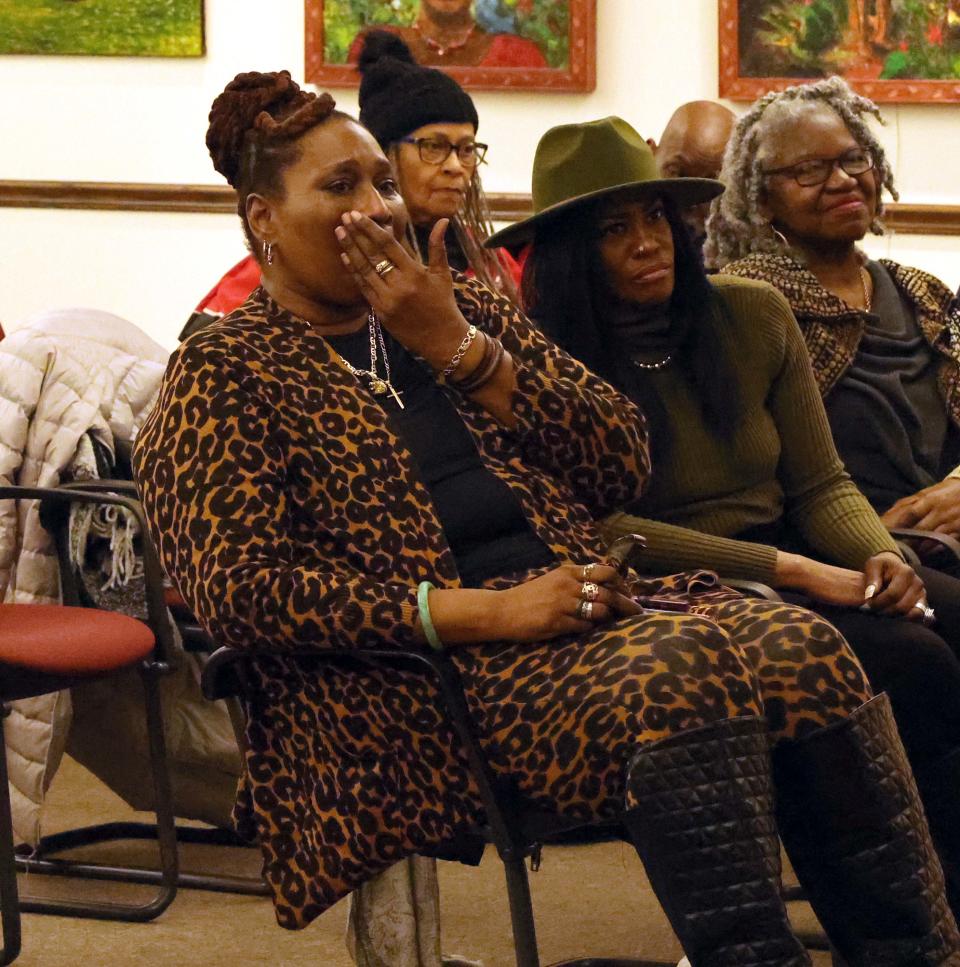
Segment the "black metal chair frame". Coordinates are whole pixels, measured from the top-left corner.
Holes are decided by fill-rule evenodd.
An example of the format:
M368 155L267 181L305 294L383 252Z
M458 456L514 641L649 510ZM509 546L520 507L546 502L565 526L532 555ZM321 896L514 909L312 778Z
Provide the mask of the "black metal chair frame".
M179 887L264 896L270 892L262 878L186 873L179 871L178 842L220 846L248 846L228 829L176 827L167 765L159 681L182 660L182 650L174 633L163 593L163 574L153 544L145 538L142 550L148 624L157 639L153 657L139 668L144 685L150 762L154 788L156 823L108 822L45 836L28 852L17 853L13 848L5 757L0 756L0 882L5 952L19 946L19 912L38 913L137 922L153 920L171 904ZM42 524L53 536L59 565L63 602L75 606L95 607L83 584L79 565L70 558L69 510L76 503L115 505L132 514L145 536L146 523L131 481L90 481L51 488L0 487L0 499L38 499ZM157 886L157 894L145 904L24 898L17 902L16 871ZM122 839L154 840L158 843L159 870L60 859L54 855L66 850ZM48 676L40 676L19 695L0 691L5 701L56 690L60 685ZM60 683L66 688L78 681L75 676ZM12 854L13 864L4 862Z
M144 923L155 918L168 907L176 895L178 867L169 779L167 770L159 679L169 673L176 658L173 648L174 641L164 617L162 599L147 593L148 622L156 640L152 656L139 664L144 691L151 769L155 793L160 868L155 879L159 889L150 901L137 903L18 897L16 869L110 880L116 871L109 867L58 860L35 859L15 856L5 754L0 756L0 901L2 905L4 948L0 963L10 963L20 951L20 912ZM77 489L67 493L47 489L0 486L0 499L39 499L41 519L45 527L73 503L108 504L120 507L142 520L139 506L128 498L114 494L98 494ZM58 690L88 678L84 676L29 675L26 671L12 682L0 683L0 698L4 703ZM56 540L65 603L80 605L79 584L69 560L68 540ZM159 568L151 549L145 556L145 567ZM2 720L9 711L5 704L0 719L0 748L3 743Z
M960 564L960 541L950 536L931 531L908 528L889 528L891 533L907 560L913 567L924 566L935 568L957 568ZM930 542L938 545L937 560L926 563L912 546L913 542Z

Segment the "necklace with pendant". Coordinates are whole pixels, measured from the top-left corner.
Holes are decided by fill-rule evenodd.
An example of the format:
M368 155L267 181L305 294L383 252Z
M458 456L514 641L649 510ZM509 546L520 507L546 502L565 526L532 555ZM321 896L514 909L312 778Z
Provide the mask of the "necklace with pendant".
M376 396L382 396L389 393L401 409L405 409L399 393L392 384L390 364L380 323L372 309L368 315L369 344L370 350L370 370L360 369L355 367L341 355L341 360L354 377L366 379L371 393ZM378 358L382 356L385 375L381 376L378 372Z
M424 42L428 48L436 53L438 57L444 57L448 54L464 47L474 31L477 23L473 23L461 38L446 45L442 45L437 41L424 33L419 23L415 22L413 26L414 29Z

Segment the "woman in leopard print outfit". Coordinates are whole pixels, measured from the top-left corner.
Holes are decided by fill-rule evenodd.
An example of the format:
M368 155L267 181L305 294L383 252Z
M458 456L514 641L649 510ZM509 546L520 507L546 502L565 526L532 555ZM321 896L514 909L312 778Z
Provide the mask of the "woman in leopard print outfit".
M639 583L606 566L593 520L640 491L649 471L644 421L628 401L542 337L509 303L446 269L439 224L426 267L401 245L407 217L389 164L370 135L323 96L301 92L285 73L239 75L213 105L208 141L217 168L238 189L241 218L265 280L244 307L187 340L171 361L158 404L136 442L136 474L155 538L170 574L216 641L252 652L246 785L237 814L260 842L281 925L302 928L357 885L406 856L431 851L479 819L479 802L458 743L425 681L407 671L320 666L302 654L312 646L449 646L492 761L532 799L577 818L621 816L693 964L810 964L786 919L780 895L772 771L777 773L780 828L804 858L802 877L843 915L824 915L831 937L852 963L958 963L960 942L908 768L885 702L872 698L858 664L831 625L800 609L740 599L703 571ZM817 765L840 749L863 807L848 817L813 794L824 774ZM643 610L634 599L641 593L688 603L691 613Z

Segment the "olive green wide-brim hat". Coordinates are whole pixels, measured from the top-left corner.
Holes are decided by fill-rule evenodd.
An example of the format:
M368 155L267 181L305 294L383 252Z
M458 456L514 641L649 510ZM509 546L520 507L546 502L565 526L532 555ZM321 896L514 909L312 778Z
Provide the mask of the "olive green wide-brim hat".
M640 135L623 119L612 116L587 123L561 125L548 130L539 142L534 159L532 178L532 197L534 214L494 234L484 243L486 247L512 246L530 241L541 226L557 220L582 205L617 193L646 192L669 196L682 208L709 201L723 192L724 187L718 180L697 178L661 178L652 150Z

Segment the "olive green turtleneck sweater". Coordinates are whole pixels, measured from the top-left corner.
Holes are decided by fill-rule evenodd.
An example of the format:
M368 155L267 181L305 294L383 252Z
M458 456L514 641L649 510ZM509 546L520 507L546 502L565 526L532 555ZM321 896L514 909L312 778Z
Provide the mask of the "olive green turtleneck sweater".
M646 572L657 573L700 567L714 569L728 577L773 582L777 549L730 538L750 528L775 522L784 516L822 560L860 570L871 555L897 547L869 504L852 483L837 454L800 331L785 298L769 285L716 275L711 281L730 310L730 327L721 335L741 388L743 417L730 441L717 436L706 426L695 390L672 363L660 370L642 370L639 377L651 379L663 403L672 434L667 454L658 457L647 491L637 504L605 520L604 531L609 540L632 531L646 536L647 548L632 562Z

